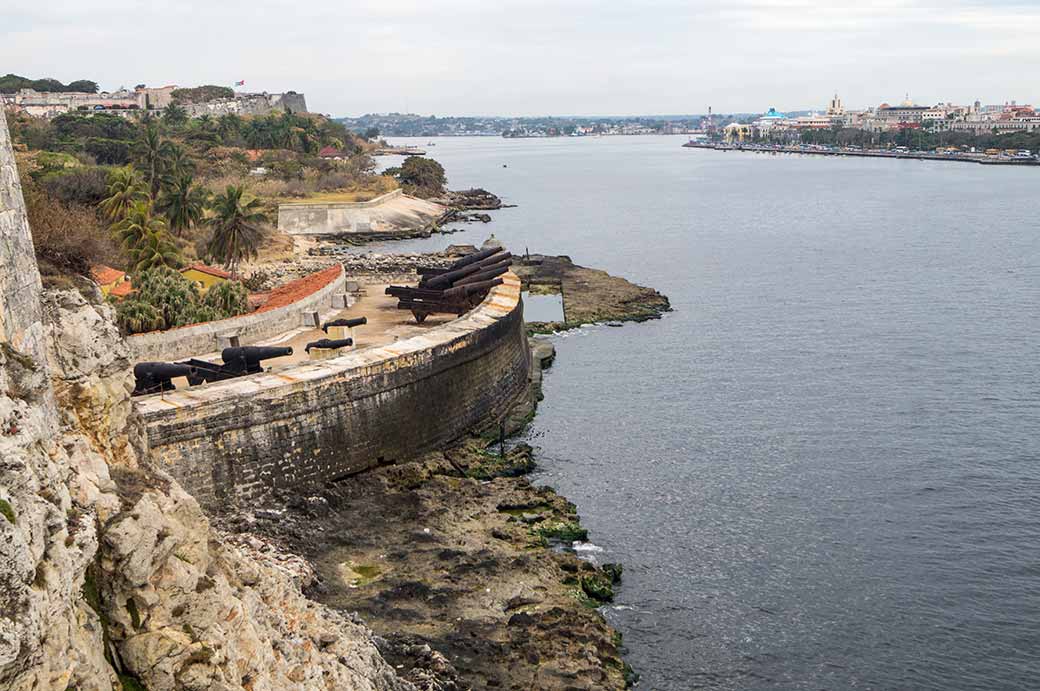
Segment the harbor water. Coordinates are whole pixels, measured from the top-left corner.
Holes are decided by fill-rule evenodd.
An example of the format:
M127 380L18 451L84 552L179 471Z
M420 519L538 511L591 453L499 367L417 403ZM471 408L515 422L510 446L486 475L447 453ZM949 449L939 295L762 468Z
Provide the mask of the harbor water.
M577 263L607 270L666 293L675 309L661 320L617 328L586 328L555 337L559 357L545 380L546 396L528 437L540 451L538 481L550 484L576 503L602 560L624 563L624 585L606 615L623 633L628 656L645 689L1020 689L1040 687L1040 200L1040 170L919 161L749 154L681 148L682 138L649 136L557 139L443 138L419 142L445 167L452 188L485 187L518 207L496 211L490 224L467 224L459 234L384 245L386 251L438 249L452 243L480 243L491 231L513 251L569 255Z

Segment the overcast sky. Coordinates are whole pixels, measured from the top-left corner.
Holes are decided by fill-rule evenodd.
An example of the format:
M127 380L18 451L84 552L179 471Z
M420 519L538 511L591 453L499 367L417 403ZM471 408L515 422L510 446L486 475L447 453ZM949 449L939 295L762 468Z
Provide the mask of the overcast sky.
M105 90L139 83L192 85L246 80L245 90L305 92L310 110L341 116L393 110L442 115L641 114L728 112L822 108L836 90L850 108L902 101L907 91L916 102L1040 102L1040 2L1034 0L628 0L173 0L157 2L122 0L0 0L0 73L98 81Z

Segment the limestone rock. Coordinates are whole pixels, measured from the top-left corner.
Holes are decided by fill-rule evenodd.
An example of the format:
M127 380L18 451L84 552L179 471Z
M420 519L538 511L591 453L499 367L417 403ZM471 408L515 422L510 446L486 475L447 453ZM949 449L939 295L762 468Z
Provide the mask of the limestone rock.
M42 296L5 125L0 110L0 613L0 688L13 691L108 691L122 687L117 673L139 680L149 690L197 689L202 690L350 689L380 691L415 689L384 662L367 627L308 599L300 589L313 575L299 568L299 560L265 545L249 550L213 530L197 502L149 460L145 439L130 402L129 350L112 323L111 307L69 290Z

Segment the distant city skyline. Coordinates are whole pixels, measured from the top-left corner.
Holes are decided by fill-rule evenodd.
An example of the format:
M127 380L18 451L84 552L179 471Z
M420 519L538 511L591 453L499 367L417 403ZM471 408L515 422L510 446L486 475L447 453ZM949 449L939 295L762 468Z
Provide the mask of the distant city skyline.
M246 83L239 89L276 92L306 92L311 109L341 117L374 112L499 116L696 114L705 112L748 113L822 109L836 91L851 109L901 102L907 91L916 103L1037 103L1038 87L1022 78L1040 69L1040 7L1015 0L951 0L939 6L922 0L883 0L867 5L849 0L814 2L807 0L653 0L638 2L512 0L489 4L478 0L420 0L292 3L281 0L206 2L194 0L142 9L133 0L95 0L82 3L7 0L0 32L0 61L5 72L63 80L93 79L108 90L137 83L190 85Z

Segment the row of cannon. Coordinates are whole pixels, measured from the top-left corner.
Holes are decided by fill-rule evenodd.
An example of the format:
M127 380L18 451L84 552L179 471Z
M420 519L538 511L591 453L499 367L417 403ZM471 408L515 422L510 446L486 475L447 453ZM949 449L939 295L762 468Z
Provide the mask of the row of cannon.
M512 262L512 254L501 248L489 248L462 257L447 268L422 267L417 270L421 278L417 287L387 286L385 294L398 298L398 308L411 311L417 323L422 323L430 314L441 313L460 315L466 313L482 301L490 289L503 283L501 276L507 272Z
M131 395L138 396L176 390L173 379L185 377L190 387L263 372L263 361L293 355L293 347L263 346L237 346L222 349L220 363L193 358L180 362L141 362L134 366L135 387ZM324 338L307 344L304 351L310 354L313 349L333 350L353 346L353 338ZM330 320L321 327L326 334L332 328L351 329L368 323L366 317Z

